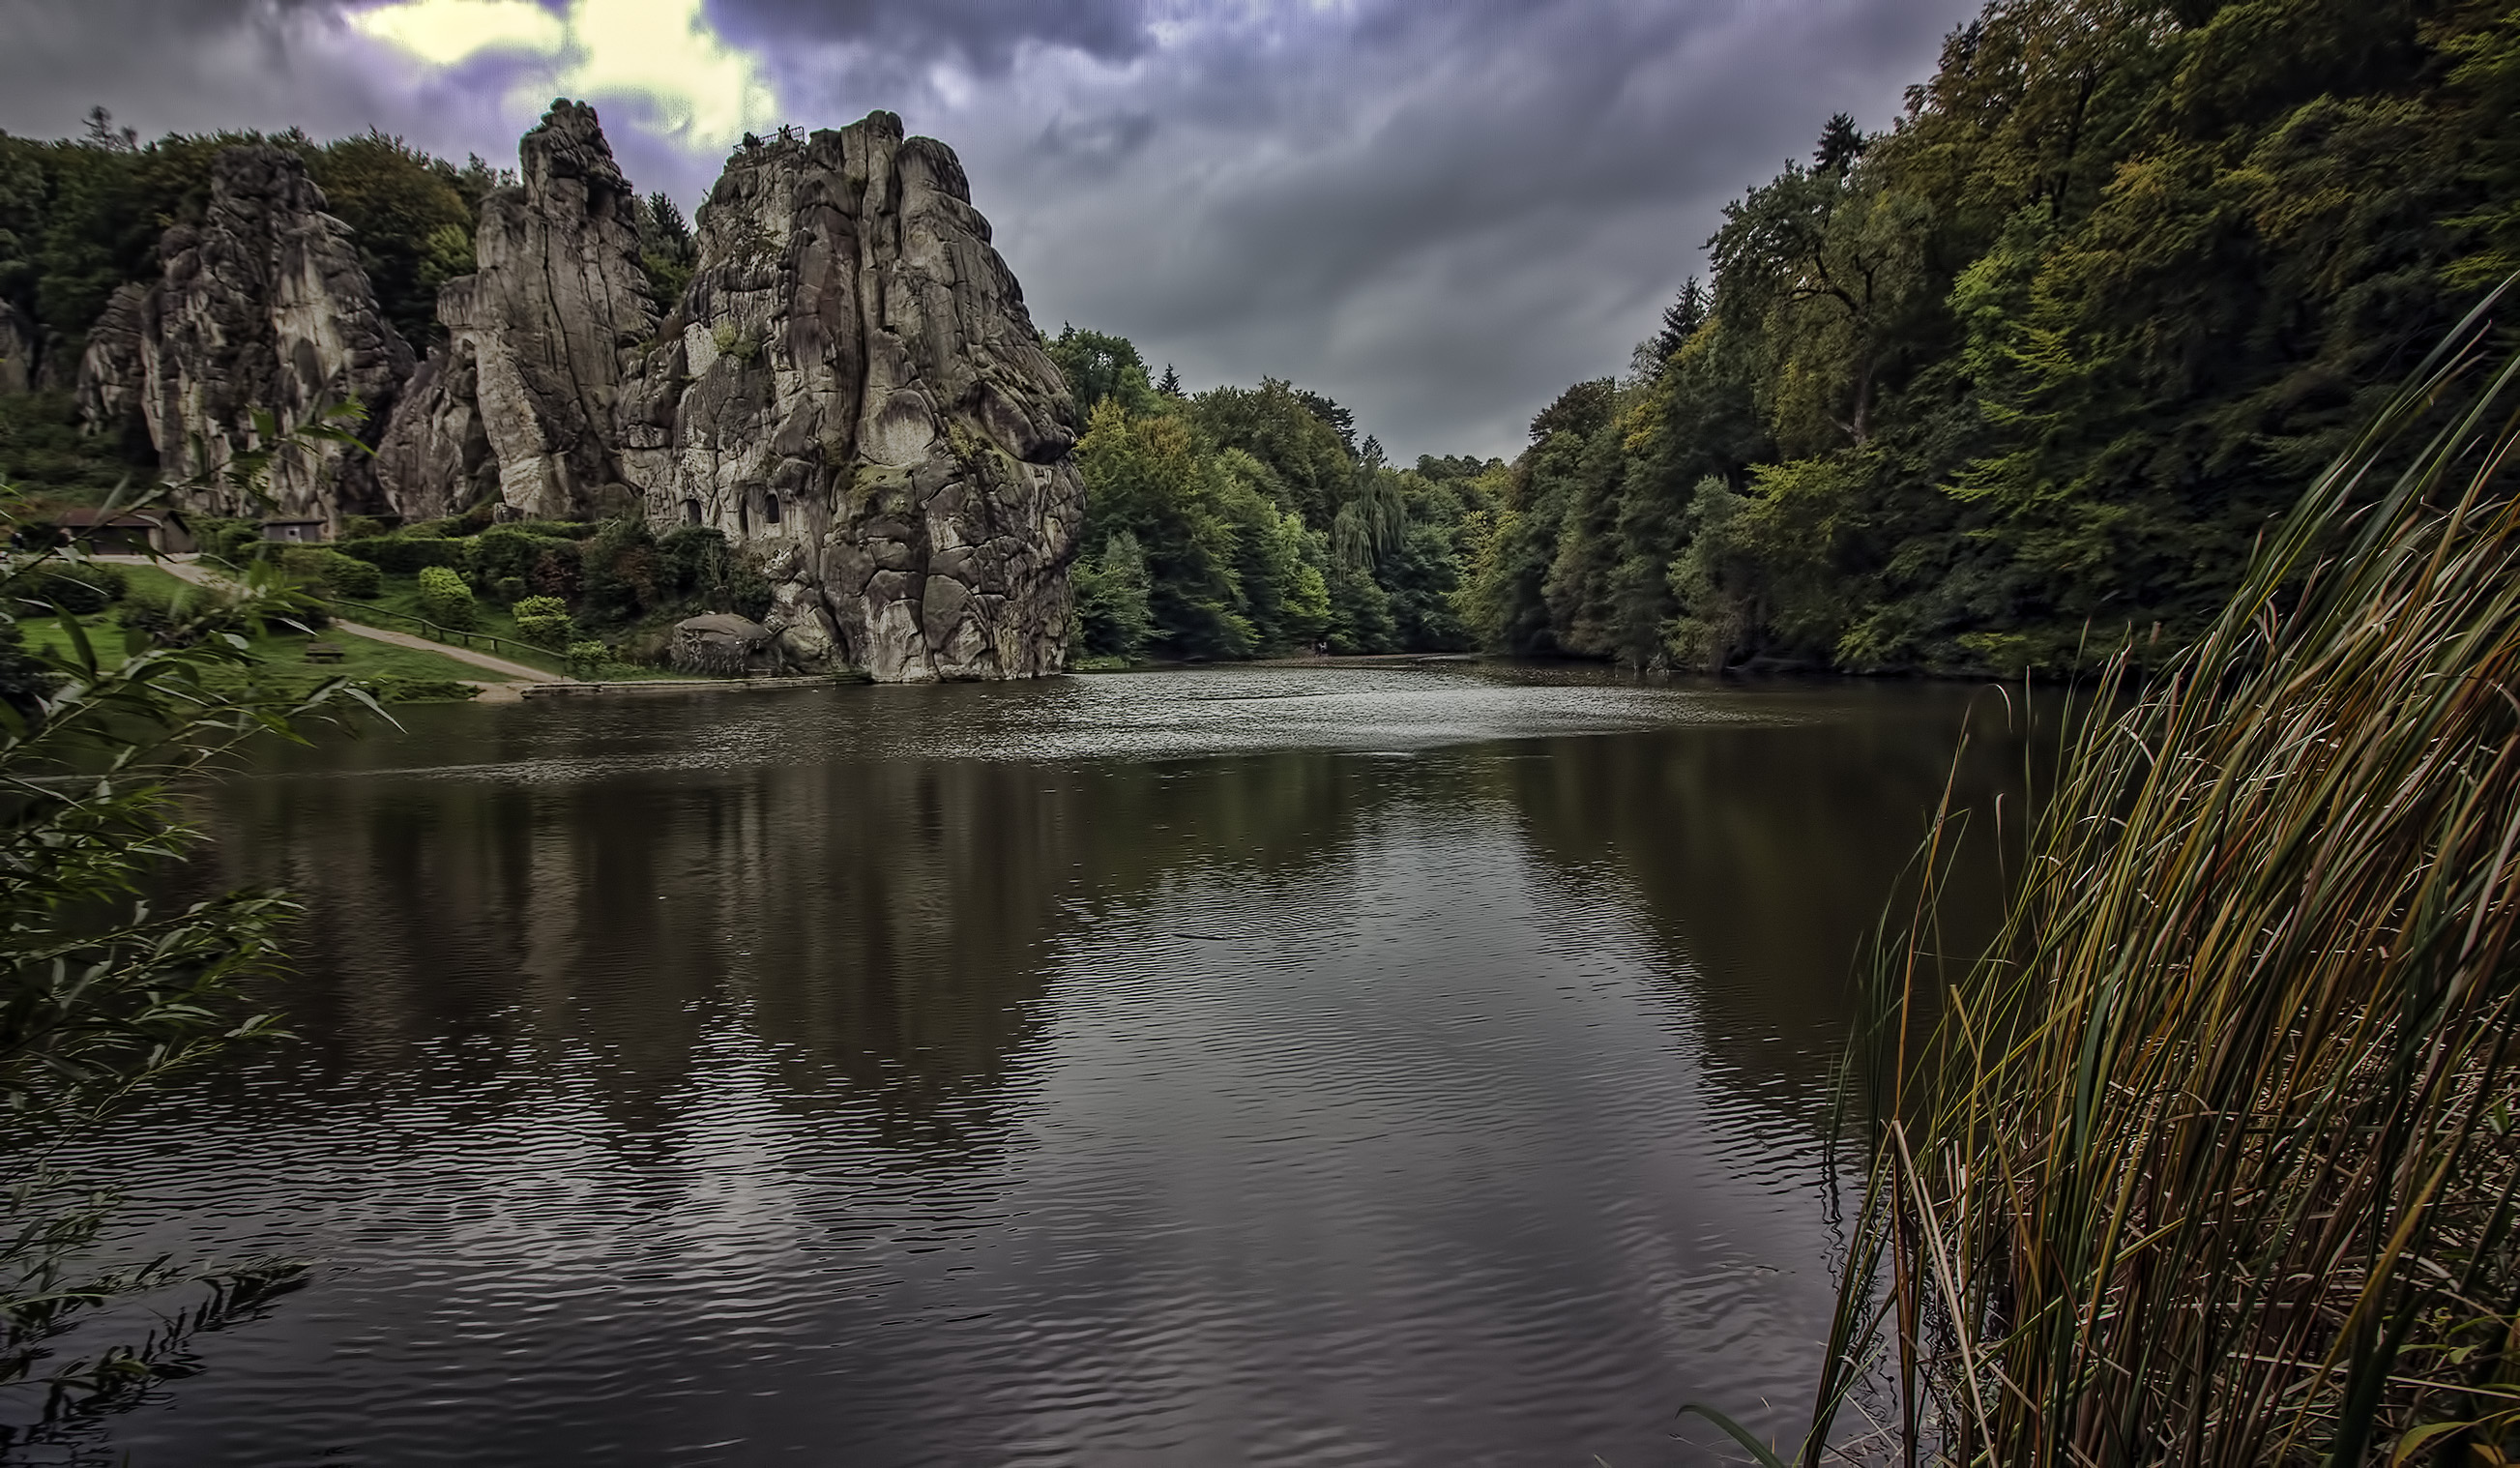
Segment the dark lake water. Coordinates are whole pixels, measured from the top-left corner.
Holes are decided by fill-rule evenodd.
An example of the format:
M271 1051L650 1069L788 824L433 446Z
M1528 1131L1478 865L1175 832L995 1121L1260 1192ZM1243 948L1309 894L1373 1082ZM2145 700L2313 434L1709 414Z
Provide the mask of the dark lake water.
M137 1246L312 1259L313 1284L202 1349L204 1372L110 1424L105 1446L134 1463L1610 1464L1716 1462L1715 1438L1674 1414L1695 1399L1778 1429L1806 1401L1830 1304L1833 1217L1822 1136L1849 1019L1849 967L1943 789L1972 690L1924 686L1687 687L1504 668L1175 671L1000 687L896 688L413 709L400 732L275 754L203 799L220 879L284 882L309 899L303 972L277 996L300 1040L179 1103L195 1120L184 1146L146 1127L97 1161L128 1191ZM1971 799L2003 789L2019 751L1989 737L1962 768Z

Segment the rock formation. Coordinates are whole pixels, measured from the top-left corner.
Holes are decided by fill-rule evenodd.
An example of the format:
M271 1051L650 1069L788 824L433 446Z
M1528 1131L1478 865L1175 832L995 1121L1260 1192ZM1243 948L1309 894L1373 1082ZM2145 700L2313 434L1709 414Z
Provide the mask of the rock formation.
M38 381L37 363L39 336L35 324L12 302L0 301L0 394L23 394L33 389Z
M448 334L417 376L380 455L379 475L393 511L411 519L431 517L469 507L495 493L513 514L529 518L578 518L634 508L621 480L612 441L613 407L625 354L653 335L655 316L640 261L634 193L615 164L593 108L558 100L519 145L520 186L493 193L484 202L475 239L477 272L442 286L436 312Z
M333 407L355 399L369 414L363 433L373 442L413 367L411 350L382 315L345 225L326 212L326 200L296 154L263 145L223 149L214 161L207 208L201 224L170 228L160 245L161 279L136 298L118 291L92 337L78 391L104 428L134 392L165 470L181 480L202 481L243 454L267 447L255 414L267 414L284 434L318 420ZM296 447L274 458L267 488L283 517L328 519L379 506L367 457L329 443ZM195 496L201 508L238 513L251 509L232 490L202 490ZM136 355L130 346L128 314L138 315Z
M624 378L617 421L623 467L656 525L710 524L763 558L775 592L770 623L788 659L808 665L845 659L883 681L1039 676L1063 667L1069 598L1065 574L1085 502L1071 455L1077 414L1058 368L1047 356L952 151L931 139L904 138L898 117L880 111L842 130L745 143L699 212L699 266L682 302Z
M880 112L841 130L744 143L699 214L698 267L682 300L659 324L641 264L636 205L590 108L560 101L520 145L521 184L488 198L475 236L477 272L442 287L437 309L448 338L420 366L381 315L350 242L293 154L257 146L219 155L206 218L164 237L162 281L118 292L91 334L78 388L91 424L110 428L140 412L169 472L196 476L259 444L252 410L270 410L285 429L350 396L369 406L373 460L332 447L277 463L271 483L286 516L382 512L420 520L494 502L506 518L580 518L643 512L657 530L714 525L770 578L772 657L784 666L860 665L880 681L1025 677L1060 671L1070 604L1065 573L1085 505L1071 452L1078 417L950 150Z
M681 671L711 676L737 676L755 670L775 658L777 635L766 627L739 614L722 612L691 617L675 625L669 651L674 666Z
M125 283L112 292L102 315L88 334L77 379L76 398L83 420L91 430L118 437L134 429L146 433L143 401L148 390L142 348L142 317L150 287Z

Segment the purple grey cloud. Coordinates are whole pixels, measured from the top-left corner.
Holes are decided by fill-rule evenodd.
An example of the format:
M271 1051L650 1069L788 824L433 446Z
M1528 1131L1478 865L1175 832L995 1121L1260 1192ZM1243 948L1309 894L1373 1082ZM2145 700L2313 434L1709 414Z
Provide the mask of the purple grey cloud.
M1570 381L1619 371L1667 295L1695 271L1723 202L1805 152L1832 111L1883 127L1977 0L708 0L716 33L756 56L789 120L830 126L881 107L955 146L1045 329L1069 321L1132 335L1153 363L1176 362L1192 386L1282 375L1343 400L1396 452L1511 453L1529 416ZM440 70L412 63L351 32L338 0L0 0L0 128L62 135L96 102L147 131L297 124L326 135L379 125L439 152L506 158L536 109L528 67L494 57ZM719 160L641 130L636 102L597 96L627 170L643 184L696 200Z

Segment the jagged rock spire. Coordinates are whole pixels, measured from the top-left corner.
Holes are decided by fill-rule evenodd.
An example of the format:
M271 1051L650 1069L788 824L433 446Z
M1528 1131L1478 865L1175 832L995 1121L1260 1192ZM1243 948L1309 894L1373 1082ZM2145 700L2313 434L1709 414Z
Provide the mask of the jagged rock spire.
M380 473L396 512L422 519L468 507L493 491L511 513L531 518L570 518L628 509L610 430L625 352L652 336L656 315L640 262L634 193L615 163L593 108L559 99L519 144L520 183L486 199L475 240L476 273L442 286L437 310L448 339L432 352L380 453Z
M269 413L283 432L304 425L334 406L355 399L370 412L366 434L380 433L413 366L412 351L382 314L346 225L327 212L326 200L296 154L271 146L239 146L217 154L203 220L170 229L160 243L161 276L153 286L118 289L91 337L77 391L94 426L118 429L136 404L166 471L180 479L202 481L244 453L265 446L254 414ZM336 443L286 454L274 463L268 486L279 514L327 519L378 504L376 485L366 458ZM204 492L202 507L233 512L256 510L226 492Z

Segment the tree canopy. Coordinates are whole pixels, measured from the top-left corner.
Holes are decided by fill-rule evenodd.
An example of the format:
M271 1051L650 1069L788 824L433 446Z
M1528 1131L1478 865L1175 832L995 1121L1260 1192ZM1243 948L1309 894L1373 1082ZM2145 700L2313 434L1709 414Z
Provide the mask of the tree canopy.
M1653 663L2059 671L2127 642L2178 646L2222 603L2260 531L2482 289L2520 262L2520 16L2506 0L1998 0L1947 41L1940 67L1886 133L1865 138L1844 115L1829 119L1812 156L1733 202L1708 245L1714 284L1683 290L1624 381L1580 384L1542 414L1468 558L1462 608L1484 645Z

